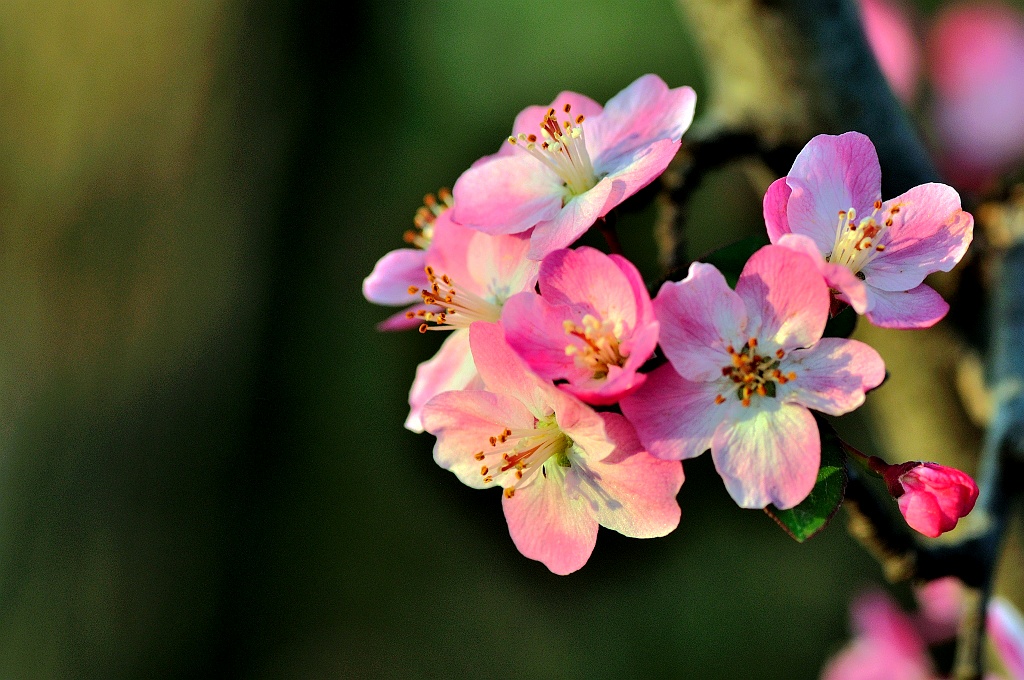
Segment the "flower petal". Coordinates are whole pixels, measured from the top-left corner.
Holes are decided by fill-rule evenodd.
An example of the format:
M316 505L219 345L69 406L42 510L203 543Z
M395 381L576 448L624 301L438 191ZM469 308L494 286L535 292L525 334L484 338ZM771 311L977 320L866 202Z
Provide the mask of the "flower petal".
M637 538L648 538L664 536L678 526L680 511L676 498L684 479L682 463L658 459L643 450L633 428L625 418L615 413L602 413L608 437L616 446L614 453L600 461L584 460L577 473L588 482L581 488L590 501L599 523L624 535Z
M791 404L767 404L762 400L763 406L749 408L745 418L726 422L718 427L712 441L712 454L716 467L733 499L743 508L762 508L772 503L781 509L788 509L800 503L811 491L816 481L820 460L820 444L818 428L812 415L802 406Z
M567 470L557 465L546 464L547 475L535 474L530 483L518 489L512 497L503 496L503 508L512 540L523 555L543 563L554 573L564 575L580 569L589 558L595 545L599 525L587 500L582 496L571 498L565 493Z
M616 157L613 162L595 161L595 170L598 174L607 173L605 180L613 180L613 186L608 199L600 214L602 216L623 201L648 185L663 173L681 148L681 142L677 140L662 139L658 140L624 155Z
M602 106L587 96L569 91L563 91L556 96L550 106L529 106L519 113L514 121L512 135L517 136L521 133L526 135L537 134L546 115L552 108L562 120L575 119L578 115L582 115L588 120L596 118L603 110ZM568 115L565 111L565 104L570 105L571 109ZM514 146L506 142L504 146L514 150Z
M1019 611L1006 599L996 596L989 603L987 611L987 630L991 637L1000 659L1009 673L1010 677L1018 680L1024 677L1024 622Z
M538 418L558 411L563 399L570 399L556 388L536 375L507 343L502 326L498 323L474 322L470 327L470 348L479 374L488 390L518 399Z
M426 251L417 249L404 248L391 251L378 260L369 276L364 279L362 288L364 297L372 303L384 305L411 305L419 300L418 295L409 293L409 287L414 286L418 289L425 285L427 281L424 269L426 262Z
M487 447L489 438L507 427L517 428L533 428L534 416L518 401L510 397L480 390L461 390L441 393L429 401L423 408L423 423L426 430L438 438L434 450L434 458L438 465L455 473L463 483L474 488L483 488L494 486L496 482L485 482L474 454Z
M745 336L747 312L743 301L728 285L723 275L712 264L692 263L686 278L681 281L664 283L653 302L654 311L661 325L660 346L677 372L689 380L707 381L720 378L722 367L730 365L731 359L725 348Z
M904 291L919 286L927 274L938 271L950 271L962 258L973 238L973 216L962 210L959 196L953 188L942 184L931 183L918 186L883 205L884 215L890 215L893 222L881 238L881 244L885 246L884 252L879 253L862 269L868 285L885 290ZM890 207L899 206L899 212L891 216Z
M788 204L792 191L787 182L787 178L783 177L773 182L769 187L763 199L763 212L769 238L772 243L778 243L783 235L791 233L788 220Z
M716 404L715 399L720 392L719 384L710 382L693 382L682 377L669 365L663 365L647 375L647 379L636 392L621 399L620 405L623 413L634 426L641 441L649 452L660 459L675 460L694 458L710 448L715 429L732 414L732 404L740 408L735 400L726 404Z
M594 248L583 246L573 250L561 249L546 256L541 265L539 280L541 292L545 299L554 304L572 307L581 315L592 314L604 321L621 321L629 330L635 326L637 313L637 302L632 279L622 268L629 267L635 272L635 268L622 257L620 262Z
M851 306L859 314L864 314L868 306L867 297L867 290L863 281L856 276L845 266L828 262L811 239L804 235L788 233L781 236L777 244L808 255L814 262L829 288L838 293L837 297Z
M566 355L566 347L575 343L576 339L567 335L563 324L564 320L573 317L569 306L551 304L545 297L527 291L510 297L503 308L501 322L505 330L506 341L534 372L546 380L566 379L572 382L581 382L590 378L590 372L578 367L572 357Z
M669 89L661 78L651 73L639 78L609 100L600 116L588 120L584 125L590 151L596 165L631 153L637 149L659 139L678 141L691 124L695 109L696 95L692 88L684 87Z
M915 288L902 292L890 292L868 287L869 309L865 315L870 322L878 327L900 329L929 328L943 318L949 310L949 305L936 291L924 283Z
M798 155L786 179L792 191L788 204L788 221L791 232L811 236L823 254L831 252L835 242L839 211L855 208L858 214L865 216L872 212L874 202L881 197L881 172L874 146L864 134L849 132L838 136L819 135L811 139Z
M529 234L501 235L489 235L474 231L468 241L468 249L466 260L469 271L477 287L473 292L502 301L519 292L533 289L537 279L540 264L526 258L530 245Z
M565 191L559 176L522 149L519 153L494 155L489 159L475 164L465 171L456 182L453 189L454 206L451 210L453 220L457 223L491 234L510 234L522 232L540 222L554 218L561 209Z
M835 416L842 415L858 408L864 401L866 391L878 386L885 377L885 365L877 351L862 342L835 338L823 338L809 349L797 349L790 353L787 369L792 368L797 375L795 379L778 388L780 399L793 402Z
M464 330L452 331L433 358L419 364L409 395L410 412L404 426L414 432L422 432L424 428L421 419L422 410L425 404L436 395L446 391L467 389L475 383L479 378L470 349L468 332Z
M744 301L749 317L746 333L763 341L769 339L784 349L809 346L819 339L823 333L829 310L829 290L811 256L781 246L768 245L755 252L746 263L737 282L736 292Z

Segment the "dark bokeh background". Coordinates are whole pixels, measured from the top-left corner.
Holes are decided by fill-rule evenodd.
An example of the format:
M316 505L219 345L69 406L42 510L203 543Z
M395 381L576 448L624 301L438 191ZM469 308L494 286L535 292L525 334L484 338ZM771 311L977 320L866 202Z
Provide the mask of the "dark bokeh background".
M0 297L0 678L251 678L560 677L812 678L845 638L849 595L882 575L838 524L806 545L797 545L760 512L738 510L705 457L687 464L681 527L665 539L639 542L602 530L593 559L578 574L560 578L518 554L508 537L497 493L473 492L431 461L431 438L402 429L414 366L436 350L437 337L374 332L388 311L364 302L359 285L377 258L400 243L423 194L448 185L476 158L497 148L519 109L571 88L602 102L644 72L657 72L671 85L704 87L698 58L670 0L357 3L347 12L324 0L277 2L84 0L0 5ZM759 196L734 189L726 171L696 197L691 236L698 251L759 228ZM649 211L626 217L621 232L627 250L650 276L656 273ZM866 429L851 436L870 448Z

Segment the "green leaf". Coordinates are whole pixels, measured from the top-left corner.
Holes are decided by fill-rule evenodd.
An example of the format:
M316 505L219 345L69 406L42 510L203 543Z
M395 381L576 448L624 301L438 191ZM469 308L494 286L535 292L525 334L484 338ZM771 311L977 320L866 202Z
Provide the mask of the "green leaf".
M845 454L834 431L828 424L818 419L819 428L821 433L821 464L815 485L808 497L795 507L787 510L781 510L770 504L764 511L770 516L789 534L800 543L804 542L826 527L842 503L848 479L845 467Z
M853 332L857 324L858 316L852 307L847 306L836 316L829 319L824 330L823 337L848 338Z
M713 265L722 272L730 286L734 287L745 264L751 255L762 247L769 244L767 233L746 238L714 251L698 260Z

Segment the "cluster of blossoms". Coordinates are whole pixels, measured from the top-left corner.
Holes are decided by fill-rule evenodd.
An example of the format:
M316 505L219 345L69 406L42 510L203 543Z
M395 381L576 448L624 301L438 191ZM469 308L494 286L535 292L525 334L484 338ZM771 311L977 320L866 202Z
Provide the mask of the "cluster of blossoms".
M873 590L862 594L853 605L851 615L855 638L830 660L823 671L822 680L943 680L930 653L930 648L943 645L955 637L965 615L964 585L954 577L946 577L928 583L915 591L919 609L912 613L904 612L888 595ZM996 596L987 605L986 630L1007 675L987 674L984 680L1024 680L1024 620L1011 602Z
M436 435L435 460L472 488L500 487L511 537L521 552L563 575L581 568L594 548L599 525L632 537L661 537L676 528L681 513L675 498L683 482L682 461L709 450L729 493L741 507L791 509L812 493L822 457L819 427L809 408L836 417L858 408L886 374L878 352L860 341L823 336L829 316L847 305L880 327L917 329L937 323L949 307L923 280L928 273L951 270L971 242L973 222L952 187L930 183L883 202L878 160L870 140L858 133L815 137L799 155L790 173L773 184L763 200L769 243L749 257L733 290L715 266L694 262L684 280L665 282L653 300L637 268L622 256L570 245L623 201L656 179L674 158L694 114L695 94L688 86L671 89L658 77L647 74L602 106L578 93L562 92L549 107L529 107L518 115L506 144L465 171L450 193L428 198L406 240L415 247L390 252L363 283L365 296L374 303L411 305L381 326L450 332L438 354L417 369L406 427ZM954 523L974 505L969 489L948 508L947 492L929 486L905 497L940 496ZM645 369L659 347L667 362L651 371Z

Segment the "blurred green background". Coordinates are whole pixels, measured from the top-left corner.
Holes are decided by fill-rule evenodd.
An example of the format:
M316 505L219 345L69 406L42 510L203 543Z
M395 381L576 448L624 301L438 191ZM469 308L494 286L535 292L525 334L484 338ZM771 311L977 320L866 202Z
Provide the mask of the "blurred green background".
M431 438L402 429L414 366L435 352L438 337L377 333L373 326L390 312L363 301L359 286L379 256L398 246L424 193L451 184L474 159L497 149L518 110L571 88L602 102L641 74L656 71L672 86L704 87L699 59L671 0L363 2L346 9L325 0L275 2L111 0L19 0L0 4L0 293L3 301L0 403L0 678L270 678L553 677L811 678L845 640L850 593L883 580L876 564L837 525L806 545L797 545L760 512L737 509L705 456L686 465L680 528L665 539L639 542L602 530L594 556L581 573L561 578L518 554L508 536L497 493L473 492L431 461ZM697 196L690 235L698 252L759 227L759 196L733 191L726 171ZM625 247L650 277L657 275L648 211L627 217L620 228ZM863 427L851 436L866 448L873 444Z

